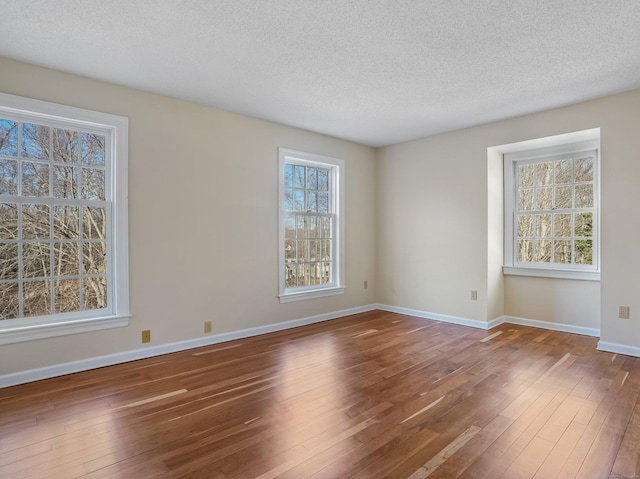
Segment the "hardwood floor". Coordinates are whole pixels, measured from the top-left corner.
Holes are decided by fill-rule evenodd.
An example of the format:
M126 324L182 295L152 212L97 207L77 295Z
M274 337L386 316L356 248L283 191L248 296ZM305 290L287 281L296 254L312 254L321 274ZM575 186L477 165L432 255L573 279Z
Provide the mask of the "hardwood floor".
M170 477L228 479L253 478L474 478L638 478L640 473L640 359L596 351L596 338L510 325L485 331L378 311L374 311L332 321L42 381L0 389L0 478L117 478Z

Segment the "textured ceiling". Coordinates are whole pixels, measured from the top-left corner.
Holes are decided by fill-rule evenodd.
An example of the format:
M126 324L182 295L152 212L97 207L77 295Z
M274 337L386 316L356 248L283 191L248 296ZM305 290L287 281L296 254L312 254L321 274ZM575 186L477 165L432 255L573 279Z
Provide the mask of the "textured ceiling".
M0 0L0 55L311 130L373 146L381 146L572 103L640 87L640 0L621 0L261 0Z

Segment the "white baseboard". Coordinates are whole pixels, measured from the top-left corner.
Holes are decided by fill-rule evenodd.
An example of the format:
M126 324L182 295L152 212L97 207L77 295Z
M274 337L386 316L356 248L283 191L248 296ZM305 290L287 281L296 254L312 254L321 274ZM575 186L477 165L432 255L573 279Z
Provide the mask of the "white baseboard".
M571 333L595 337L599 337L601 333L599 329L561 323L557 323L531 319L511 316L504 316L500 318L500 324L504 323L508 323L527 326L544 329Z
M614 343L599 341L597 345L597 349L601 351L609 352L627 355L636 357L640 357L640 348L636 347L630 346Z
M93 369L184 350L235 340L307 325L377 309L377 305L372 304L319 315L226 333L139 349L102 356L13 373L0 376L0 388Z
M494 327L493 322L487 322L452 316L399 307L383 304L377 304L377 309L385 311L408 315L424 319L428 319L455 324L460 325L482 329L489 329Z

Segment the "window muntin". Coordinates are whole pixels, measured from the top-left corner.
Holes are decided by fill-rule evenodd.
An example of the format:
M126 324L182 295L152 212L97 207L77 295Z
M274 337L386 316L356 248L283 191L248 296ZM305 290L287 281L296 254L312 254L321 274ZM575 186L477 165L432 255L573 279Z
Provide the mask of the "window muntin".
M10 342L124 325L128 322L128 283L126 191L127 122L124 118L0 93L0 344Z
M280 285L279 289L281 301L286 297L304 299L309 296L303 293L326 292L342 292L340 281L340 171L344 164L341 160L289 150L280 149Z

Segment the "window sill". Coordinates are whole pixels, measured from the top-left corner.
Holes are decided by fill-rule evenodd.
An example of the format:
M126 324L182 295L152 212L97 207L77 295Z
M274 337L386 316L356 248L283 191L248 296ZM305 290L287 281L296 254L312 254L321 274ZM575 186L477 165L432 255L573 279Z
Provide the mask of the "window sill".
M62 321L43 321L28 323L12 326L7 326L0 328L0 345L8 344L73 334L120 327L124 327L129 325L130 314L122 316L114 316L87 318Z
M336 295L344 294L345 288L343 287L334 287L318 290L313 290L282 294L278 296L280 303L286 303L298 301L318 298Z
M591 281L600 281L600 271L571 270L549 269L526 267L503 266L503 274L506 275L540 277L562 279L567 279Z

